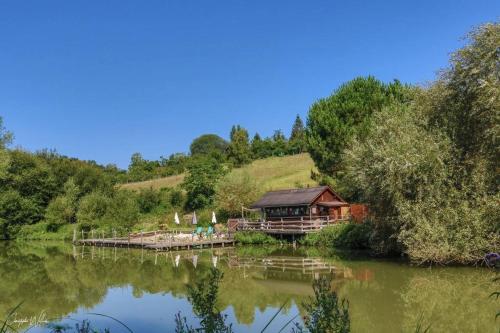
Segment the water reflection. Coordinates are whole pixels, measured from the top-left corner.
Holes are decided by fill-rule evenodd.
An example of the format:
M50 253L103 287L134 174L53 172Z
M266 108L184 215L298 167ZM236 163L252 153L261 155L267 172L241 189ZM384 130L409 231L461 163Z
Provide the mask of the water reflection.
M412 331L420 313L432 324L433 332L451 331L458 332L497 332L500 324L493 319L499 305L487 296L497 287L491 282L495 273L479 268L448 268L428 269L411 267L404 263L368 259L363 257L325 256L315 249L270 247L234 248L160 253L148 251L108 248L76 247L61 243L0 243L0 314L4 314L24 299L24 304L18 312L19 317L36 315L45 310L48 318L71 316L82 316L86 312L105 312L137 327L148 327L147 332L165 332L174 326L174 316L180 307L185 315L191 308L187 298L187 285L193 285L208 274L211 267L216 267L224 273L216 306L228 314L236 332L252 331L259 328L288 299L287 305L277 325L298 313L303 314L302 303L312 294L311 283L321 275L333 276L332 286L342 297L349 298L353 332L391 332Z

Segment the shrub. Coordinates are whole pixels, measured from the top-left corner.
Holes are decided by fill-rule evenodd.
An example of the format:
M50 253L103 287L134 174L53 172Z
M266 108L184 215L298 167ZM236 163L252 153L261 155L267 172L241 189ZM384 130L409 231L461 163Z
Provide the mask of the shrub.
M77 214L77 219L78 223L83 224L90 225L94 224L102 219L105 215L107 211L110 204L110 198L100 192L93 192L83 197L80 201Z
M161 196L160 192L155 190L151 188L147 189L142 189L138 192L137 196L137 200L139 208L142 214L143 213L148 213L152 211L160 205L161 201Z
M274 244L278 243L278 240L271 236L261 232L248 231L245 231L241 232L237 232L235 235L235 240L240 243L243 244Z
M359 224L349 223L347 224L341 224L335 225L322 229L319 233L309 234L301 240L301 243L305 245L317 246L332 247L351 249L368 249L370 246L370 239L372 231L372 225L369 223Z
M123 190L119 190L112 197L104 219L105 223L111 226L116 229L123 230L129 230L134 224L138 222L139 218L139 207L134 197L134 193L130 191Z
M248 173L238 174L233 173L226 176L220 181L216 188L216 204L219 209L224 211L231 217L233 217L241 215L241 207L249 205L256 200L259 194L258 187L255 181L250 176Z
M175 188L171 190L169 199L170 203L173 207L180 207L184 206L185 202L185 196L182 190L177 188Z
M349 301L339 298L336 292L331 290L332 278L321 277L313 282L314 298L310 299L309 302L304 302L303 306L306 312L304 319L304 329L301 325L296 323L292 333L322 333L326 332L337 333L347 333L351 331L351 322L349 312Z

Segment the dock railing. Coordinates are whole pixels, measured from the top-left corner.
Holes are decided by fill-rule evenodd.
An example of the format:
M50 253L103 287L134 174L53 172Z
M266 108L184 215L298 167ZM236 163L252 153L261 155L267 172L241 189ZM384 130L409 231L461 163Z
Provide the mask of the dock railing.
M311 218L309 216L295 217L285 217L272 220L267 220L265 221L259 220L237 219L236 224L236 230L241 231L260 231L271 234L304 234L306 233L317 232L328 226L348 221L351 216L339 216L335 218L328 216L318 216Z

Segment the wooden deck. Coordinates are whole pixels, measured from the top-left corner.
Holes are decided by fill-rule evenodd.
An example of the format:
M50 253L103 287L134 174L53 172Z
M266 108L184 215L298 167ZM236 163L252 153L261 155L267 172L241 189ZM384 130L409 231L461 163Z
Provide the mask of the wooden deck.
M231 237L213 237L202 239L197 238L199 237L190 237L182 239L176 239L176 235L158 231L152 232L131 234L127 237L121 238L114 237L110 238L83 238L79 240L75 240L74 243L81 245L108 247L142 248L146 249L167 251L170 250L178 250L200 248L214 248L219 247L234 246L236 241Z
M313 219L305 218L284 218L278 221L253 221L242 219L233 220L236 230L241 231L260 231L268 234L281 235L302 235L304 234L318 232L327 226L347 222L350 217L342 217L335 219L328 217L318 217Z

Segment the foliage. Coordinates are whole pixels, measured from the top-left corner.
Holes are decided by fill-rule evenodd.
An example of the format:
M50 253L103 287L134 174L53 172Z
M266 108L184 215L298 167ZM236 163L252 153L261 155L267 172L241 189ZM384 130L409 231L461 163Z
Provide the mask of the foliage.
M349 304L345 299L339 300L336 292L331 290L332 278L321 277L313 282L314 298L303 304L304 308L307 313L304 319L305 330L301 325L297 324L293 332L302 333L347 333L351 331L350 327Z
M414 260L421 262L426 261L448 263L453 261L463 263L479 260L489 250L499 247L500 237L496 231L498 227L498 194L488 194L489 184L485 164L475 160L474 168L463 164L460 157L456 152L453 140L430 123L427 110L415 106L393 105L374 115L374 124L367 139L354 141L346 156L350 178L359 186L377 219L377 230L381 231L383 244L374 244L380 249L388 250L387 245L399 247ZM398 240L396 244L387 242L392 239ZM424 98L433 98L432 94Z
M4 178L6 176L8 167L10 162L10 158L7 149L6 150L7 145L11 143L12 139L12 134L6 130L4 126L3 125L3 120L0 116L0 179Z
M73 178L69 178L67 182L64 185L64 193L58 196L50 202L47 208L45 215L45 221L49 224L49 228L55 229L62 224L74 223L76 220L77 203L78 197L80 191L78 187L74 182Z
M500 24L486 24L475 29L469 34L469 44L452 54L450 62L450 67L442 72L438 80L433 84L420 101L419 105L428 115L431 125L444 130L457 150L457 159L464 168L465 174L470 173L478 163L484 164L486 175L489 181L488 190L494 192L498 191L499 180L498 165L500 158L500 150L498 142L500 135L500 69L498 62L500 55Z
M216 188L216 194L215 201L218 208L226 213L228 216L233 217L241 215L241 207L247 207L257 199L260 193L257 184L250 176L247 171L243 173L239 174L231 173L225 176L219 183Z
M220 178L227 173L225 166L212 157L204 157L193 160L188 167L188 173L181 186L187 191L187 200L186 204L188 209L197 209L206 207L212 204L215 194L217 184Z
M185 201L185 196L181 189L175 188L170 191L170 202L171 206L176 207L180 207L184 205Z
M331 174L341 169L343 152L354 138L364 138L370 128L372 115L376 113L395 100L405 99L410 89L396 81L387 85L372 77L372 76L356 78L344 84L329 97L319 100L311 106L307 121L307 135L308 150L320 171L327 174Z
M70 241L73 239L73 235L75 227L75 224L58 225L57 228L45 222L38 222L38 223L29 225L25 225L21 226L16 234L16 240L55 240L59 241L61 240ZM81 225L76 225L77 231Z
M216 307L219 285L223 277L223 273L219 270L215 268L211 268L208 277L196 283L194 287L188 285L188 299L193 306L193 311L200 320L201 329L194 329L188 326L186 319L181 318L180 314L176 314L176 333L186 333L197 332L216 333L233 332L231 324L227 325L225 322L227 316L222 314Z
M254 161L250 164L244 166L240 168L234 168L230 170L230 174L240 175L246 173L259 184L259 188L266 190L295 187L298 183L304 186L315 186L319 183L311 178L311 171L315 170L314 162L307 153L281 157L270 157ZM165 189L173 189L180 185L184 178L184 175L177 175L150 181L139 182L127 184L121 184L120 188L137 190L142 188Z
M43 215L42 208L35 203L34 201L24 197L16 190L2 191L0 198L0 237L4 239L9 239L15 236L21 226L25 224L32 224L38 222Z
M306 136L304 124L302 120L299 115L297 115L291 131L289 142L289 151L293 154L302 153L306 151L307 147Z
M250 162L251 160L251 152L250 148L248 131L239 125L232 127L230 135L230 143L228 149L228 159L236 166L241 166Z
M370 248L370 239L373 226L367 222L362 224L349 223L330 226L323 229L318 233L307 234L301 241L302 244L312 246L334 247L338 248L355 249L366 249Z
M204 134L193 140L190 146L190 152L192 156L199 155L209 155L215 153L221 155L221 156L225 154L228 147L228 143L224 139L217 135L213 134Z
M154 190L151 188L147 189L141 189L137 194L137 200L139 208L141 213L147 213L151 212L155 208L159 206L161 202L161 193L158 191Z
M76 215L78 223L86 225L92 225L97 223L103 219L107 212L110 205L111 198L107 196L101 192L96 191L83 196L79 202L78 210Z
M241 244L275 244L279 243L279 241L273 237L267 234L261 232L249 231L244 231L240 232L237 232L234 236L235 241Z
M124 190L117 190L111 198L104 220L110 225L117 229L121 229L130 230L133 225L138 222L139 218L139 206L133 192Z

